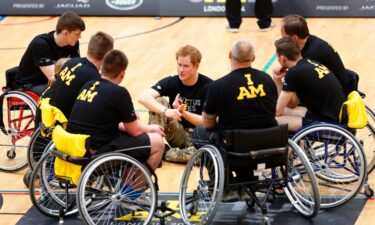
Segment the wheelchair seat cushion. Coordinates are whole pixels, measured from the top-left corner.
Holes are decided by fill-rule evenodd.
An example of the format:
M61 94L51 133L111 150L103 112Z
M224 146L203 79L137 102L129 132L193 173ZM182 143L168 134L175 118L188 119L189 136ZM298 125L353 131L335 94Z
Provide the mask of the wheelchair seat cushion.
M67 132L58 124L52 132L52 140L54 141L55 147L58 151L66 154L73 157L83 158L89 148L89 135L76 134L72 134ZM57 157L55 158L54 171L56 176L66 179L70 180L72 184L77 185L81 174L81 170L82 166L71 163Z

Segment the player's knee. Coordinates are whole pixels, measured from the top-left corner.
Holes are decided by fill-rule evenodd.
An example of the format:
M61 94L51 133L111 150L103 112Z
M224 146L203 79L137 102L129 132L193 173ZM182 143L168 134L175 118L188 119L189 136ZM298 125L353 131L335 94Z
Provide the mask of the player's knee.
M151 153L158 153L162 154L164 150L164 140L162 136L156 133L151 133L147 134L149 135L151 147Z

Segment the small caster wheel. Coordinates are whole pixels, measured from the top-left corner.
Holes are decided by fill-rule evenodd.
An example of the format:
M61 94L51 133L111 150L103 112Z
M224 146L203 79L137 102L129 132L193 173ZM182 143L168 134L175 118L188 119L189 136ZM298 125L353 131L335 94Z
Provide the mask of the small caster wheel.
M14 159L16 156L16 152L11 150L8 150L7 153L7 157L10 159Z
M165 218L163 217L160 218L160 223L161 225L165 225Z
M32 172L32 170L28 169L26 173L24 174L23 181L24 185L28 188L29 187L30 179Z
M254 207L255 203L253 200L247 200L246 203L247 207L250 209Z
M366 196L366 197L371 198L369 197L373 197L374 193L374 191L371 187L367 186L366 188L365 186L365 192L364 192Z

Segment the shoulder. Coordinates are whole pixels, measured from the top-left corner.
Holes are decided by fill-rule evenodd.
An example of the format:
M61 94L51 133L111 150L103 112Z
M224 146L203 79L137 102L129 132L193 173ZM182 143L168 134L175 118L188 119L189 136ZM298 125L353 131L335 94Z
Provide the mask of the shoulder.
M210 83L214 81L210 78L202 74L199 74L199 78L202 82L203 83Z

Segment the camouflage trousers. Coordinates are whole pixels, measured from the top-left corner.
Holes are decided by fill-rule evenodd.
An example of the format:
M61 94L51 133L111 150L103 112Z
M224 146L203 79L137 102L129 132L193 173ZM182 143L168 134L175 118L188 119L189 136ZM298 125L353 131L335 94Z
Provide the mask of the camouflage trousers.
M188 162L192 155L195 153L196 149L192 145L192 129L187 129L183 127L181 123L173 119L168 118L164 115L155 113L150 111L149 114L149 124L157 124L164 128L165 138L170 148L166 148L166 153L165 151L164 159L171 162L184 163ZM157 98L158 102L169 108L170 108L168 101L165 98L161 97Z

